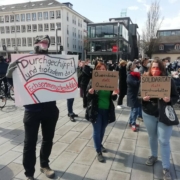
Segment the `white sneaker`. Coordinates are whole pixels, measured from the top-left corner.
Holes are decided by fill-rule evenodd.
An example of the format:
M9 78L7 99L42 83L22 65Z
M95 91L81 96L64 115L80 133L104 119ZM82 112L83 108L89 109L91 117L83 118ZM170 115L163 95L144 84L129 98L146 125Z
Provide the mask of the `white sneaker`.
M119 106L118 104L117 109L122 109L122 106Z

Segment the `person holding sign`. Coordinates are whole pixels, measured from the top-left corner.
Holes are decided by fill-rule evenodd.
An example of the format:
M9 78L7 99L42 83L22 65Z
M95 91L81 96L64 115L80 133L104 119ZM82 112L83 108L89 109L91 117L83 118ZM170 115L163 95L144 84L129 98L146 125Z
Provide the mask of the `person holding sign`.
M88 105L86 111L86 119L91 122L92 122L93 130L93 136L94 144L97 154L97 158L99 162L104 162L104 158L102 154L102 152L106 152L106 150L103 146L102 144L105 131L106 127L107 127L108 123L116 121L115 120L115 108L112 100L116 100L117 98L117 90L111 91L103 90L95 91L92 87L92 85L91 80L90 82L87 89L88 89L88 95L87 93L88 101ZM94 70L107 71L105 64L101 63L99 63Z
M139 112L140 103L138 98L138 94L140 85L140 73L138 72L136 72L136 63L134 62L128 62L127 67L127 100L127 106L131 108L131 110L129 120L129 125L134 132L138 130L139 125L135 123L138 116Z
M169 143L172 132L172 126L169 126L159 121L160 113L161 106L159 98L152 98L149 96L143 96L142 99L143 118L145 126L146 126L149 137L149 142L151 150L151 155L146 162L146 165L150 166L154 165L157 161L158 153L158 139L159 141L160 147L162 160L163 172L164 176L164 180L171 180L170 167L170 145ZM152 61L152 62L148 72L146 75L149 76L166 76L165 66L164 68L162 61L156 59ZM163 97L161 101L165 104L171 104L171 105L175 104L178 98L178 95L175 86L174 82L171 79L171 88L170 97Z

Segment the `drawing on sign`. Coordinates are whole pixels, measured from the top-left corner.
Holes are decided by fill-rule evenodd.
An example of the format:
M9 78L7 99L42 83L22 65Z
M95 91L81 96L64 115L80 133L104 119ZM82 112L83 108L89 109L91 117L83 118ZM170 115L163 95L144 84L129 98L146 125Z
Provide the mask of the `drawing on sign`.
M78 87L76 75L76 69L75 60L72 56L72 58L62 58L57 56L45 55L26 55L17 59L18 63L18 67L19 71L25 82L24 87L29 95L32 99L34 103L39 103L43 101L41 95L37 95L37 92L44 90L49 92L62 93L62 94L69 93L75 91Z
M175 116L174 109L170 106L166 106L165 111L165 113L169 120L174 121L175 121L176 117Z
M150 96L152 98L157 98L170 97L171 82L171 78L166 76L156 76L158 77L150 76L142 76L141 81L141 97Z
M112 91L116 89L117 89L118 79L118 72L107 71L103 71L95 70L93 72L92 83L92 87L96 90L108 90Z

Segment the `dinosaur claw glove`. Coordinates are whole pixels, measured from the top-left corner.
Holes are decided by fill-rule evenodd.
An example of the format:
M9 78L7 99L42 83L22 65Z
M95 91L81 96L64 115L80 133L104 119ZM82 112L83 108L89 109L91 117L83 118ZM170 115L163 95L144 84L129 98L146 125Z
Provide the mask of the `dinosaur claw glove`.
M11 63L10 62L6 75L7 78L12 78L12 74L13 72L17 67L17 65L18 61L15 61Z

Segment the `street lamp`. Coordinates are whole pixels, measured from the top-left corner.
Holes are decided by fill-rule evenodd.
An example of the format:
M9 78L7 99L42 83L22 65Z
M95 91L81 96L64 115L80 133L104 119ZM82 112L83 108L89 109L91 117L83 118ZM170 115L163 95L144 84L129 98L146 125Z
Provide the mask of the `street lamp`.
M117 40L117 52L116 53L117 61L118 63L118 59L119 47L119 29L120 25L119 21L117 25L118 27Z
M12 10L13 16L14 14L14 18L15 32L15 50L17 54L17 49L18 51L17 46L17 40L16 27L16 19L15 14Z

